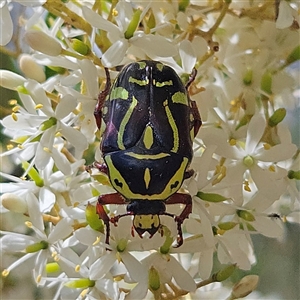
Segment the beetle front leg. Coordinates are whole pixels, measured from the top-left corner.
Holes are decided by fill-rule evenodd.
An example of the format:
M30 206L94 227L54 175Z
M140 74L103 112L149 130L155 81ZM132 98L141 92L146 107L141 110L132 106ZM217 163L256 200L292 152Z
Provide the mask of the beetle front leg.
M105 243L109 245L110 229L110 222L111 222L116 225L120 217L127 215L127 214L122 215L118 215L114 217L110 218L107 214L104 208L104 205L111 204L124 205L125 203L125 199L118 193L114 193L110 194L100 195L98 198L98 202L96 207L97 215L98 213L100 219L102 219L106 227L106 236Z
M103 91L100 92L98 96L98 100L96 106L95 105L94 115L96 122L97 126L100 130L101 126L102 118L102 109L106 98L109 93L111 87L110 76L108 68L104 68L106 76L106 83Z
M165 213L164 214L166 215L173 216L175 221L176 223L177 221L177 233L178 231L177 240L177 245L174 247L179 247L183 244L182 229L182 225L183 221L187 218L192 211L192 197L188 194L178 193L174 193L166 202L166 204L185 204L185 207L179 216L175 216L171 214Z

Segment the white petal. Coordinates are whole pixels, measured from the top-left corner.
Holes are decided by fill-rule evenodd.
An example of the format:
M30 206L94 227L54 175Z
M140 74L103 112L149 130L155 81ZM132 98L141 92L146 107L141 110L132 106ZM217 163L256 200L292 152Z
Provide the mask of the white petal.
M6 235L5 235L0 239L1 249L4 253L6 251L12 253L10 252L15 252L22 251L29 245L34 243L36 241L31 237L26 235L18 234L11 234L13 235L8 234Z
M95 286L106 295L107 295L109 299L115 300L119 299L119 288L118 283L113 281L113 280L102 278L104 279L98 280L97 279L96 284Z
M292 25L294 19L292 13L292 9L288 3L289 2L285 1L281 0L279 6L279 13L276 22L276 28L281 29L287 28L288 27Z
M66 95L62 97L56 108L55 113L56 117L60 120L67 116L68 115L75 109L77 105L77 101L76 100L73 96L69 95Z
M293 157L297 150L297 146L293 144L279 144L272 147L268 150L262 150L260 154L259 154L254 157L262 161L269 162L277 162L289 159Z
M129 253L127 252L123 252L125 253L121 253L122 260L127 269L129 273L131 278L135 281L138 282L142 280L143 281L145 280L147 272L146 268L133 256Z
M50 233L48 237L48 241L51 243L53 243L62 239L66 237L72 233L73 229L71 220L67 218L60 219L62 220L58 222L54 228Z
M82 6L83 15L86 19L92 26L97 28L106 31L115 36L120 36L120 31L117 26L112 23L113 22L108 21L98 14L90 9L86 6Z
M39 202L37 198L33 193L29 192L26 196L26 199L28 207L28 211L30 218L30 220L34 226L42 232L44 231L44 225L41 212L40 209Z
M191 73L193 68L194 68L196 61L196 57L194 49L191 42L187 40L183 40L180 44L179 48L179 52L182 62L182 66L185 73Z
M41 6L48 0L34 0L30 1L26 0L27 1L20 0L19 1L15 1L25 6L30 6L34 7L37 6Z
M203 251L203 249L200 253L199 264L199 273L200 277L204 280L209 278L210 277L213 265L213 260L214 248L210 248L208 249Z
M80 62L80 64L82 72L83 79L87 87L88 92L91 97L95 99L96 99L99 92L98 77L97 73L97 69L91 60L90 60L85 59Z
M265 129L266 123L266 122L264 118L261 114L257 114L252 117L248 126L246 141L246 145L245 147L247 154L251 154L253 153L263 134Z
M45 213L50 211L55 203L56 198L54 193L51 191L46 187L42 187L39 192L40 208L41 212Z
M193 292L196 290L196 286L195 282L191 276L182 266L173 256L170 256L170 261L167 263L170 264L170 268L172 269L172 273L174 278L176 282L180 287L182 289L188 291Z
M67 159L57 148L53 147L52 147L51 151L51 155L58 169L65 175L70 175L71 173L71 168L70 163Z
M158 56L163 57L171 57L177 54L177 50L176 47L165 38L161 36L157 35L147 34L149 35L137 35L130 39L130 42L135 46L140 48L150 57L154 57Z
M13 33L13 24L9 10L6 1L2 2L4 3L0 3L0 17L1 15L0 22L1 33L0 36L0 45L4 46L9 43L12 37Z
M116 261L116 253L112 251L99 258L91 267L90 270L90 279L94 280L99 279L106 275L109 272L113 265Z
M60 124L61 130L61 132L66 139L67 139L70 144L74 146L77 151L84 151L88 146L87 140L85 136L79 131L72 127L66 126L66 125L62 123Z
M105 52L101 58L102 63L105 67L110 68L116 66L121 63L125 56L128 48L128 40L124 39L121 39L116 42Z
M257 231L265 236L272 238L280 238L284 235L283 228L279 223L278 224L276 219L273 219L269 217L265 216L255 216L255 221L251 222L251 224ZM280 223L281 221L282 220L278 220Z

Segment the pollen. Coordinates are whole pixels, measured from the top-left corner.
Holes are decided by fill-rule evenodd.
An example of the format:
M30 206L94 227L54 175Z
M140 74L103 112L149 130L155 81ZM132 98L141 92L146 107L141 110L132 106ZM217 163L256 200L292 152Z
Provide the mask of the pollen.
M274 165L270 165L268 169L270 170L268 171L275 172L276 170Z
M269 150L271 147L271 145L267 143L264 143L263 146L265 150Z
M20 106L16 105L18 106L14 106L12 109L13 112L15 113L19 111L20 110Z
M37 104L35 107L36 110L39 109L43 108L43 104Z
M98 236L95 241L96 242L93 242L92 246L93 244L93 246L98 244L100 241L100 237Z
M75 270L75 272L79 272L81 268L80 265L76 265Z
M36 279L36 283L40 283L41 279L42 279L42 275L40 274L39 274Z
M9 105L12 106L13 106L17 104L17 100L16 99L12 99L9 101Z
M48 147L44 147L43 150L48 153L49 153L50 155L51 151Z
M30 221L26 221L25 224L28 228L32 228L33 226L31 222Z
M246 181L244 183L244 190L248 192L251 192L251 187L250 189L249 183L250 182Z
M9 274L10 273L9 270L5 269L2 271L2 276L5 277L7 277Z
M114 8L112 11L112 15L116 17L117 15L118 17L118 11Z
M11 115L14 121L17 121L18 119L17 115L15 115L17 114L13 112Z
M14 148L15 147L11 144L9 144L6 146L7 150L10 150Z

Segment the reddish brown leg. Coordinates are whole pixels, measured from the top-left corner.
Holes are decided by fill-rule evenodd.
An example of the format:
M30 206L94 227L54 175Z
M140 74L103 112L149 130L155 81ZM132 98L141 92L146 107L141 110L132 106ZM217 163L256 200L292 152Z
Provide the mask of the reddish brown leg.
M193 116L193 122L194 132L194 136L196 136L202 124L201 118L196 102L191 100L191 112Z
M162 214L170 216L174 218L175 222L177 222L177 233L178 231L177 240L177 245L174 247L179 247L183 244L182 229L182 225L183 221L187 218L192 211L192 199L190 195L188 194L178 193L174 193L166 202L166 204L183 204L187 205L185 207L179 216L167 213Z
M122 215L118 215L114 217L110 218L109 217L106 212L103 206L104 205L109 204L113 204L122 205L126 204L125 199L118 193L113 193L111 194L107 194L99 196L98 201L96 208L97 214L98 214L100 219L102 219L106 227L106 238L105 242L109 245L110 229L110 222L111 222L115 225L117 224L118 220L122 217L127 215L131 213L127 213Z
M100 92L98 96L98 100L94 111L94 115L96 120L97 127L100 129L101 128L102 116L102 108L104 104L106 98L109 93L111 85L110 78L109 70L107 68L103 68L105 69L106 77L106 82L104 90Z

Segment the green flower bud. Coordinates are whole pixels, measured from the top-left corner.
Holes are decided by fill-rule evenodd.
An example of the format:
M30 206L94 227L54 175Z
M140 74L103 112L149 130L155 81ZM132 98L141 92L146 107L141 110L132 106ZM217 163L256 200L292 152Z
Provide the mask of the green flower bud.
M165 254L169 253L170 249L171 246L173 242L173 238L171 236L171 232L165 225L162 230L163 230L163 233L166 238L164 243L163 244L160 248L160 253Z
M47 274L52 273L54 273L60 271L60 267L58 263L54 262L50 263L47 263L45 267L46 271Z
M86 220L89 226L96 231L98 231L104 233L104 225L103 221L99 218L99 216L96 211L96 206L94 206L89 203L88 204L85 211Z
M57 123L57 119L53 117L50 117L50 118L42 123L40 128L43 132L44 131L52 127L53 125L54 127Z
M272 127L275 127L277 125L285 118L286 114L286 109L284 108L281 108L277 109L269 119L268 121L268 125Z
M243 83L247 86L251 85L252 84L253 74L253 70L249 68L248 68L243 78Z
M92 287L95 285L95 281L88 278L81 278L81 279L69 281L63 285L69 288L78 288L83 289L87 288Z
M236 264L232 264L232 265L227 266L216 273L212 276L214 280L214 281L221 282L225 280L231 276L236 269Z
M246 123L247 125L251 117L251 115L249 115L245 114L240 120L238 124L235 129L237 130L241 127L246 125Z
M183 11L184 12L188 6L190 2L189 0L180 0L179 3L179 11Z
M219 203L217 202L222 202L228 199L228 198L218 194L212 193L206 193L199 191L196 196L200 198L200 199L208 202Z
M42 177L41 178L37 170L33 167L32 166L28 172L28 176L35 182L36 186L41 187L45 186L44 185L44 181ZM25 161L23 162L22 163L22 168L26 171L30 166L31 165L27 162Z
M49 244L48 243L47 241L40 241L40 242L32 244L26 247L25 250L26 253L33 253L38 252L38 251L47 249Z
M152 266L151 267L148 273L148 279L149 289L152 290L156 291L157 290L160 288L160 279L158 271Z
M28 210L27 203L24 199L20 197L15 194L11 193L6 193L2 195L1 196L1 200L3 207L13 212L18 213L27 213Z
M241 218L247 221L252 222L250 221L255 221L255 218L253 214L248 211L244 210L237 210L237 215Z
M257 275L248 275L244 277L239 281L239 282L235 284L232 290L231 299L234 299L243 298L250 294L251 292L255 290L258 284L259 278Z
M300 180L300 170L297 171L289 170L288 174L288 178L291 179L293 179Z
M134 33L136 29L139 24L140 20L140 16L142 12L140 9L137 9L134 13L132 17L132 19L129 24L126 31L125 31L124 35L126 39L131 39L129 38L133 37Z
M271 93L272 95L272 76L270 72L266 72L262 75L261 84L261 90L265 92L270 95Z
M300 59L300 45L298 45L298 46L293 49L293 50L289 55L286 60L287 64L290 64Z
M36 30L30 30L25 33L24 39L29 46L35 50L51 56L57 56L61 54L62 50L62 48L59 42L42 31Z
M219 223L218 226L220 229L225 230L229 230L234 228L238 223L234 222L222 222L224 223Z
M74 50L79 53L83 55L88 55L91 51L89 46L80 40L78 39L72 39L71 41L71 45Z

